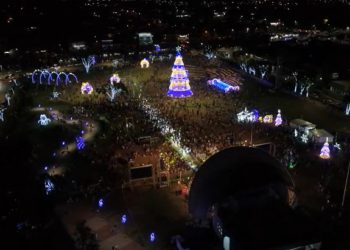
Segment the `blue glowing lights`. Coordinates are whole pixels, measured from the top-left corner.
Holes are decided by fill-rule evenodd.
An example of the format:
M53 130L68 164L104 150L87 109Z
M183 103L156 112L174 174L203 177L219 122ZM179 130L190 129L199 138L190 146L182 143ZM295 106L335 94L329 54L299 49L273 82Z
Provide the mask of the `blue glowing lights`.
M233 86L222 81L222 80L215 78L213 79L208 81L208 83L209 85L214 87L220 91L226 93L232 92L236 92L240 90L239 86Z
M126 224L127 220L127 218L126 214L123 214L121 218L121 222L122 224Z
M151 243L155 242L156 238L156 236L154 232L151 233L149 238L150 242L153 242Z
M98 207L101 208L104 206L104 201L102 197L101 199L99 199L98 203Z
M185 68L184 65L180 52L178 50L177 55L172 69L172 73L170 79L170 84L169 89L167 94L169 97L176 98L184 98L189 97L193 95L189 82L188 73Z
M53 71L51 72L45 69L41 70L37 69L32 72L32 74L31 78L33 84L37 83L42 84L47 83L45 84L51 85L51 83L56 83L54 84L58 85L62 82L66 84L67 85L73 81L73 80L77 83L78 83L78 79L76 75L72 73L59 72Z
M48 195L53 191L55 187L54 185L50 179L46 179L44 183L46 194Z
M79 136L77 137L76 138L76 146L78 150L83 150L85 147L85 141L83 137Z

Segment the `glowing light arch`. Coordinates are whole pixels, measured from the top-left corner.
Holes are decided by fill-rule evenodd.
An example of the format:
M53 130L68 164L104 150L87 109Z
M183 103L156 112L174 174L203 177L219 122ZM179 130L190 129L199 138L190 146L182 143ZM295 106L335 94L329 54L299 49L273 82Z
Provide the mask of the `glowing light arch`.
M46 70L41 71L40 78L39 79L39 83L42 84L42 78L43 76L48 79L50 78L51 74L48 70L44 69Z
M33 71L32 74L32 83L35 84L36 83L35 78L36 73L37 73L41 74L42 72L42 70L37 69Z
M69 74L66 74L66 82L65 80L66 86L69 82L70 83L69 77L72 76L77 84L79 82L77 76L74 74L70 72Z
M140 63L142 69L145 68L149 68L150 63L149 62L145 57Z
M56 85L57 83L57 79L59 75L58 72L54 71L52 72L51 73L48 79L48 84L50 85L53 80L55 83L56 81ZM56 80L54 81L53 76L54 75L56 75Z
M61 80L61 74L62 75L64 75L65 79L64 81L66 81L67 77L67 74L64 72L60 72L57 77L56 80L56 85L60 85L59 84L60 79L62 82L63 80Z

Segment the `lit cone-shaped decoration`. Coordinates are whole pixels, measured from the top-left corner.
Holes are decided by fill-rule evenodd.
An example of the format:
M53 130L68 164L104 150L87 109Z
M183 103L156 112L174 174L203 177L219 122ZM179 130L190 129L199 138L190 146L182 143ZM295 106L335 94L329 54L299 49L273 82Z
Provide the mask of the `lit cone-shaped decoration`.
M169 97L178 98L184 98L192 96L193 94L190 87L189 82L188 74L184 66L184 64L180 52L178 52L172 69L172 72L170 80L170 84L169 89L167 94Z
M278 112L277 116L275 120L275 126L280 126L282 123L281 110L278 110Z
M320 158L325 159L330 159L330 151L329 146L328 139L327 137L326 141L323 146L320 153Z

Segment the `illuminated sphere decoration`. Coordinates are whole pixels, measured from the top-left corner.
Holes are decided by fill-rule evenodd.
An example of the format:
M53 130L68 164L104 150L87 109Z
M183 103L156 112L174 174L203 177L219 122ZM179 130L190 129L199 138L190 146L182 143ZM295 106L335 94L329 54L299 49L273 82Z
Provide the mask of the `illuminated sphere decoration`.
M140 63L142 69L145 68L149 68L150 63L149 62L145 57Z
M81 88L81 92L84 96L86 94L91 95L93 93L93 89L92 85L88 82L83 82Z

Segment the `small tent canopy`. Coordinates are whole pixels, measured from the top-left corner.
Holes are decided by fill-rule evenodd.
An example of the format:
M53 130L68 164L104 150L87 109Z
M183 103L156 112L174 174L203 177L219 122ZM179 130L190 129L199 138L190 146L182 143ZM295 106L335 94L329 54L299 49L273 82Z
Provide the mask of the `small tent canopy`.
M327 138L329 143L333 143L334 137L334 136L327 131L323 129L315 129L311 131L311 135L313 139L316 143L320 143L321 144L326 142Z
M305 131L307 130L311 130L316 128L316 125L302 119L295 119L291 121L290 120L289 126L290 124L290 127Z

